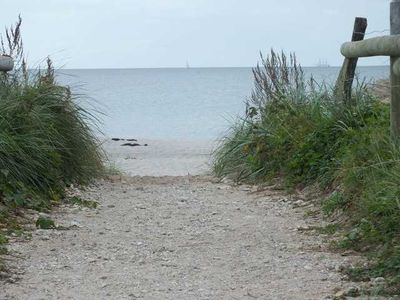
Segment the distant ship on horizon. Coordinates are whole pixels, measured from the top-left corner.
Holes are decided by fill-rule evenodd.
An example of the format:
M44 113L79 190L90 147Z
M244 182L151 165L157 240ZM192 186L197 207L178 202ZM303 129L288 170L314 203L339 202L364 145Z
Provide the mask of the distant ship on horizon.
M330 67L330 65L327 60L322 60L320 59L316 65L316 67Z
M188 61L186 61L186 69L190 69L190 66Z

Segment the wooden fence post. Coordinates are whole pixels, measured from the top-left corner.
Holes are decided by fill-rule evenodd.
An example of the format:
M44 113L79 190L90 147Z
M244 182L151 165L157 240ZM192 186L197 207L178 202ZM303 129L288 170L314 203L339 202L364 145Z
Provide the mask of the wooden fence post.
M394 68L396 61L400 58L392 56L390 59L391 63L391 76L390 80L391 84L391 110L390 114L391 132L394 138L400 138L400 74L396 73ZM391 35L400 34L400 0L392 0L390 7L390 31Z
M0 55L0 71L5 72L11 71L12 70L14 66L14 62L12 58L10 56L4 55Z
M335 87L335 91L336 97L342 98L344 102L350 104L351 98L351 94L353 81L355 76L356 66L357 66L358 58L345 58ZM363 40L364 38L367 26L367 19L358 17L355 20L352 38L351 42Z

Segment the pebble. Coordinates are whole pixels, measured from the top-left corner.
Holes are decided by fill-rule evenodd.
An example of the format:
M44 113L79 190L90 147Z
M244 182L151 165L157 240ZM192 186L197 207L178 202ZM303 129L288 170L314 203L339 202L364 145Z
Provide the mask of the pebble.
M347 296L352 297L356 297L360 295L360 288L356 286L352 286L348 287L344 292L344 295Z
M79 222L75 221L72 221L70 224L71 227L78 227L78 228L82 227Z
M346 299L345 293L342 289L341 291L339 291L336 293L335 294L333 299L336 300L342 300Z
M381 277L376 277L378 278L374 278L370 281L372 281L372 285L384 285L386 281L385 278Z
M296 206L299 207L306 205L306 203L302 200L298 200L294 202L295 207Z

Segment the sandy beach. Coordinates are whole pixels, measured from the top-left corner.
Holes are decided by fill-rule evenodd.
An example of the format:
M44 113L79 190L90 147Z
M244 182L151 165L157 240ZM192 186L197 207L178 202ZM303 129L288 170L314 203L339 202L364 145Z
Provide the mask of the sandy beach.
M211 140L169 140L139 139L136 141L127 141L127 139L117 141L113 141L112 138L105 138L103 145L108 157L110 165L115 167L126 175L131 176L181 176L205 174L209 172L210 166L211 153L217 143ZM141 146L120 146L127 143L130 144L138 144Z

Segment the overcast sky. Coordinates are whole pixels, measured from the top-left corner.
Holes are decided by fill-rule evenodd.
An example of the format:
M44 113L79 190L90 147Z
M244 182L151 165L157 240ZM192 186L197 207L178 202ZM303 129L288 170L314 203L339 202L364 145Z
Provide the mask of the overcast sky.
M389 0L189 0L11 0L2 4L0 12L1 26L5 26L14 23L20 13L23 19L23 38L30 63L35 64L48 55L52 56L58 67L63 66L67 68L129 68L152 67L184 67L187 60L192 67L237 66L254 66L258 59L259 50L267 51L272 47L278 50L295 51L303 66L314 66L321 60L333 65L341 65L342 59L339 50L341 43L350 38L355 16L366 16L370 22L367 32L385 30L389 28ZM388 60L382 57L373 59L362 59L361 65L386 64ZM372 33L369 37L383 33Z

